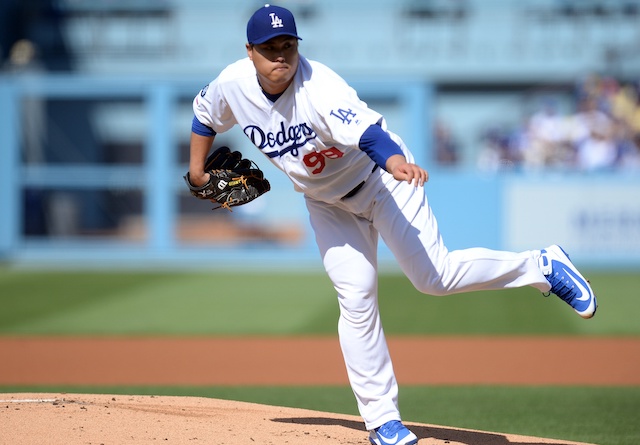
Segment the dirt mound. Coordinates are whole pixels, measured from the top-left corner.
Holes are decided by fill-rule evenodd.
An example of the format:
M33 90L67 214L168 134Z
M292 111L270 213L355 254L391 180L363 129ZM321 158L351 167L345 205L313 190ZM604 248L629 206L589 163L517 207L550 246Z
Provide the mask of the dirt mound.
M15 445L63 444L68 445L119 445L123 444L152 445L164 444L173 445L286 445L368 445L367 434L359 417L306 410L194 397L174 397L67 394L0 394L0 443ZM418 445L447 445L578 444L571 442L461 429L423 424L407 423L420 439Z

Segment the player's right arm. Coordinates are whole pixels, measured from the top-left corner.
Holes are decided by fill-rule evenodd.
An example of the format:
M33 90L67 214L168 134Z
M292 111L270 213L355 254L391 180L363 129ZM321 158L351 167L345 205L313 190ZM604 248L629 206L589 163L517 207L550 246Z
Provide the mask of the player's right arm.
M204 171L205 163L206 159L214 141L215 135L203 135L192 132L190 140L190 151L189 174L190 182L195 186L200 186L209 181L209 174Z
M193 105L194 116L192 122L190 146L189 179L194 186L201 186L208 182L209 174L204 171L206 160L213 144L217 131L212 128L224 131L236 123L233 115L228 107L221 107L226 103L222 98L216 79L202 89L199 94L194 97ZM213 116L220 116L219 120Z

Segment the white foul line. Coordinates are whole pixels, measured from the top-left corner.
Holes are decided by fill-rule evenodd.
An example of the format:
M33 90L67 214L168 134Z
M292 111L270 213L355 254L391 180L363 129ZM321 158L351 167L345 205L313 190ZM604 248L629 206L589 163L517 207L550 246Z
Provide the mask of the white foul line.
M0 403L51 403L56 401L59 399L9 399L5 400L0 400Z

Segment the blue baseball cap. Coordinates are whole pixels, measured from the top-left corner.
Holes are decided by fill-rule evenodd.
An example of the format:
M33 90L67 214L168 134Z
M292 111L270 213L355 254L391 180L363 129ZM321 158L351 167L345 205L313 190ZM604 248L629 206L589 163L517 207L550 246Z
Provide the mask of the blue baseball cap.
M292 13L287 9L280 7L267 4L255 12L249 20L247 26L247 40L249 44L261 44L277 36L286 35L302 40L297 34L296 24Z

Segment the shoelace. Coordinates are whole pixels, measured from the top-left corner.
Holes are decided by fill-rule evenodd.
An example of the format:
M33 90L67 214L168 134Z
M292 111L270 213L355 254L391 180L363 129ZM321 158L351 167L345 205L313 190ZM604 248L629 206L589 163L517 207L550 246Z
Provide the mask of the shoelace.
M559 273L555 273L553 277L554 284L552 285L551 292L558 296L563 300L570 304L574 299L576 295L573 291L575 286L568 286L565 282L563 276L562 279L558 278ZM571 281L568 282L571 283Z
M404 428L403 424L399 421L391 421L381 426L378 430L384 437L391 437Z

